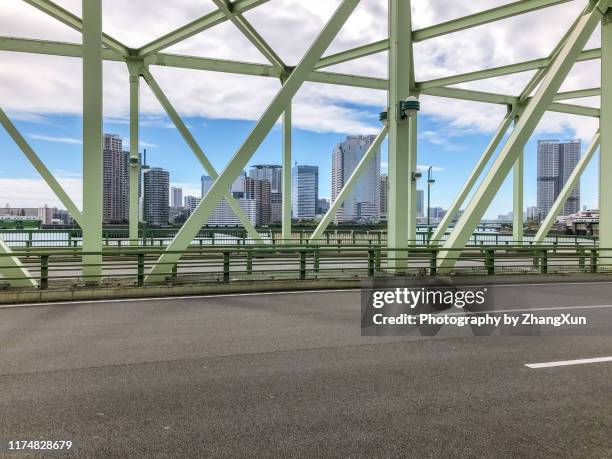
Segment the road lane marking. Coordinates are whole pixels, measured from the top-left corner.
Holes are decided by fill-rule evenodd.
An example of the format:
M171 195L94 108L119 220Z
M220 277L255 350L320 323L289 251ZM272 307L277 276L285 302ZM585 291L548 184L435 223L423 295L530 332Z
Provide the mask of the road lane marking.
M525 364L525 366L534 369L555 367L576 365L585 364L607 362L612 362L612 357L601 357L597 358L583 359L560 361L540 363L529 364Z

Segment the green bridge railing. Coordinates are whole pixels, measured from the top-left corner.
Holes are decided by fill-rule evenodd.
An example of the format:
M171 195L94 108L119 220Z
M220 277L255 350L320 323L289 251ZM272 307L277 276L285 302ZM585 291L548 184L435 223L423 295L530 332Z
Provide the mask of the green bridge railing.
M153 283L202 283L263 282L272 280L361 279L377 276L393 276L399 274L412 276L467 275L612 273L612 249L602 249L594 247L559 245L529 246L521 245L473 246L451 252L455 265L449 272L440 272L437 262L441 247L412 245L406 248L392 249L376 244L358 244L349 246L341 245L317 245L237 246L193 247L182 253L178 263L172 264L171 275L148 280L147 274L164 250L154 247L110 247L99 253L85 253L75 248L31 249L13 253L22 263L41 289L77 286L95 282L105 285L123 285L144 286L146 281ZM81 274L82 262L84 255L102 255L102 277L88 278ZM0 279L0 285L10 288L10 284L19 278L9 275ZM393 269L394 263L405 263L407 268ZM4 265L3 260L4 255L0 255L0 264ZM4 268L6 273L16 268Z

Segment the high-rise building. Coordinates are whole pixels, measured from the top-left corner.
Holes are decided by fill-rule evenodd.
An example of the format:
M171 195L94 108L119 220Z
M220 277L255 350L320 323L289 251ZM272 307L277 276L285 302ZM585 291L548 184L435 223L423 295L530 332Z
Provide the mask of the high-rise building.
M271 183L267 180L259 180L249 177L245 177L245 199L254 199L256 202L256 225L268 225L271 221Z
M208 218L207 225L212 226L242 226L242 223L235 214L224 197ZM238 198L236 200L241 209L243 210L249 220L253 225L257 225L257 205L255 199L248 199Z
M282 222L282 193L271 193L270 204L271 223L278 222Z
M423 217L424 215L424 190L421 190L417 189L417 217Z
M183 192L182 188L172 187L171 188L171 207L174 207L179 208L183 206Z
M292 169L292 218L299 219L314 219L316 216L316 211L318 199L318 166L298 165L297 163Z
M159 167L154 167L144 171L144 218L147 224L151 226L163 226L169 224L169 172Z
M201 200L201 198L189 195L184 197L184 206L187 210L189 215L193 212Z
M380 193L380 149L378 149L371 161L369 161L352 190L346 198L336 214L336 222L351 221L374 221L379 219ZM375 135L348 136L345 141L340 143L335 146L332 157L332 203L335 201L340 192L375 139Z
M545 218L580 159L581 153L581 140L572 140L561 142L554 140L543 140L538 142L537 167L537 195L538 221ZM560 215L569 215L578 212L580 208L580 186L579 182L572 191Z
M236 178L230 188L230 191L236 199L245 198L245 186L246 172L242 171Z
M213 182L214 182L213 178L207 175L203 175L201 178L201 197L204 198L212 186Z
M317 215L322 215L326 214L330 207L330 199L328 198L319 198L318 200L317 209L316 211Z
M379 191L380 195L379 208L379 218L382 220L387 220L388 212L388 192L389 188L388 175L382 174L380 177L380 182Z
M124 223L129 220L129 153L123 151L122 138L115 134L104 134L103 143L103 223Z
M249 177L256 180L266 180L270 182L271 186L271 193L282 193L282 166L278 165L255 165L251 166L249 173Z

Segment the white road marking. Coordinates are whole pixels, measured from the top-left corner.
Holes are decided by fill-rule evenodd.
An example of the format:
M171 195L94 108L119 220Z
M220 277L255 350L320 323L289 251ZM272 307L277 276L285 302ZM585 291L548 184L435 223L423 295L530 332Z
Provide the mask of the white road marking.
M540 363L529 364L525 364L525 366L534 369L555 367L585 364L607 362L612 362L612 357L600 357L598 358L582 359L561 361Z

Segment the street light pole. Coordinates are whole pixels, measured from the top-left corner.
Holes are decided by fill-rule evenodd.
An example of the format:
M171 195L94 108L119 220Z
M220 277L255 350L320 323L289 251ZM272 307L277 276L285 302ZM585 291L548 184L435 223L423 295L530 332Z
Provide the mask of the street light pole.
M430 213L431 209L430 205L431 187L436 181L432 178L432 165L428 169L428 177L427 184L428 188L427 205L427 242L429 246L431 238L432 231L431 230Z

